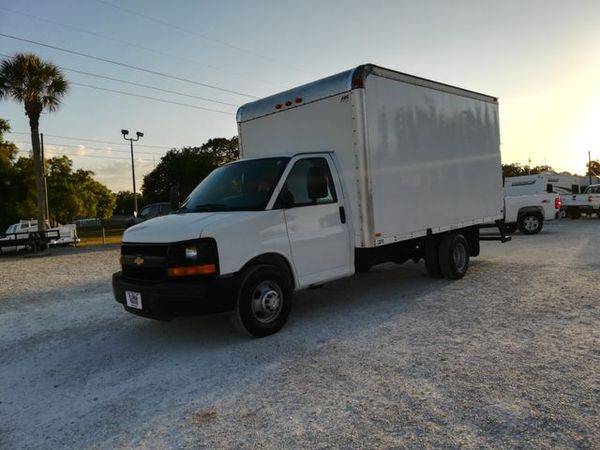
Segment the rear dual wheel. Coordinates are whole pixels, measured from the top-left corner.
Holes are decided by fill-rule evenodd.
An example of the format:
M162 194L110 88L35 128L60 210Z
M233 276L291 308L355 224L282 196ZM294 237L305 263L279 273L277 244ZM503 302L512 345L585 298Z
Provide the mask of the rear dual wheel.
M430 238L425 245L425 263L428 274L434 278L461 279L467 272L470 259L470 251L468 243L464 236L458 233L450 233L438 239Z

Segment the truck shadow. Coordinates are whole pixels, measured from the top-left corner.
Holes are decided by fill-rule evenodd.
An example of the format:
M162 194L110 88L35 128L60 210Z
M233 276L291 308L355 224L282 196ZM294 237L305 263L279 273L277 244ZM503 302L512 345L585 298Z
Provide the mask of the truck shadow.
M150 328L157 328L166 333L173 342L187 342L194 341L201 347L208 343L223 345L248 341L259 344L276 338L283 346L300 342L320 341L335 336L339 338L378 325L377 318L388 319L395 314L401 314L425 296L438 292L441 298L444 287L451 285L453 281L441 279L432 279L426 275L424 265L408 263L401 266L390 264L374 267L371 272L332 282L318 289L303 290L295 294L291 314L285 327L276 335L258 340L247 337L232 328L231 313L209 316L202 316L176 319L171 322L163 323L155 322ZM477 270L480 263L473 261L471 270Z

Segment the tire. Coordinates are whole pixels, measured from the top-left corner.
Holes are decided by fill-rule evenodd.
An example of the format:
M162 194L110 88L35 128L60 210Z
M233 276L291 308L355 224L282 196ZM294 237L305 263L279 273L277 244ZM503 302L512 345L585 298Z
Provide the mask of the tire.
M441 272L444 277L448 279L461 279L467 272L469 263L470 253L468 242L462 234L454 233L443 236L439 246L439 260Z
M258 338L267 336L275 333L283 327L291 309L291 302L293 291L293 285L287 273L272 265L259 265L248 268L243 275L236 299L234 316L237 327L250 335Z
M506 224L505 227L507 232L512 234L512 233L516 232L518 228L517 224Z
M435 238L430 238L426 240L424 248L424 257L425 265L428 275L433 278L444 278L440 268L439 251L439 239Z
M537 234L542 230L544 221L542 216L538 213L526 213L519 217L518 223L518 227L520 231L524 234L529 235Z

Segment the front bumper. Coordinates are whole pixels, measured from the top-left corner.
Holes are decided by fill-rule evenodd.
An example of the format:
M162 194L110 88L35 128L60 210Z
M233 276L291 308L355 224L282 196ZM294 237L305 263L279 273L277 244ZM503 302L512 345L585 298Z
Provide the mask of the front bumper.
M112 278L113 292L115 300L124 306L125 310L137 315L160 320L168 320L179 316L218 313L231 310L234 304L233 298L236 291L237 281L237 276L155 282L151 282L124 278L122 272L116 272ZM133 291L141 294L142 304L142 310L126 306L125 291Z

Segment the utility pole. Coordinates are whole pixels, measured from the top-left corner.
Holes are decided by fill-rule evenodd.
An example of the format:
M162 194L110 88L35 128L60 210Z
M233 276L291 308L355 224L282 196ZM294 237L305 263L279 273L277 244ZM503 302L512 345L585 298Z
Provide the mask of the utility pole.
M587 185L592 185L592 178L591 161L591 151L588 151L588 168L589 180L589 184Z
M121 131L124 139L130 142L131 155L132 175L133 186L134 206L134 216L138 218L138 207L136 189L135 174L134 159L133 146L133 142L137 141L145 135L141 132L136 132L136 138L128 138L129 131L123 128Z
M47 172L45 162L45 153L43 133L40 133L41 153L42 167L43 173L45 206L45 210L46 218L50 223L49 208L48 196L47 179Z

